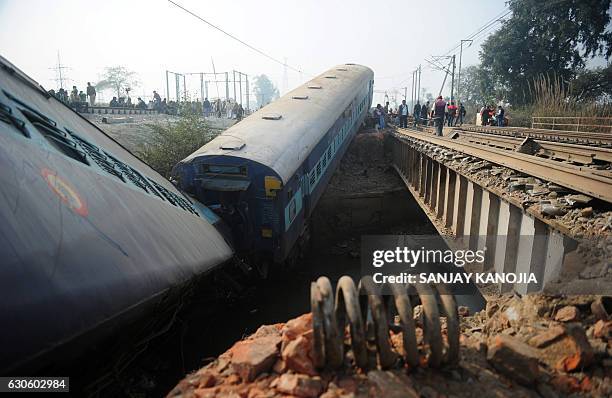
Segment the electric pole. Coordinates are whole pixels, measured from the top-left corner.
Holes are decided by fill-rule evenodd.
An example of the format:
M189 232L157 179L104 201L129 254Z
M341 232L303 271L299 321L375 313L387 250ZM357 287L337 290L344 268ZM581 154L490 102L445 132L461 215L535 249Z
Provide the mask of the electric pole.
M460 78L461 74L462 58L462 52L463 44L464 42L468 42L470 43L468 47L470 47L473 42L473 40L466 39L462 39L460 45L460 50L459 67L458 71L457 88L457 97L459 102L461 97L460 88Z
M453 55L452 58L452 65L451 84L451 92L450 101L452 102L454 99L454 91L455 73L455 55Z

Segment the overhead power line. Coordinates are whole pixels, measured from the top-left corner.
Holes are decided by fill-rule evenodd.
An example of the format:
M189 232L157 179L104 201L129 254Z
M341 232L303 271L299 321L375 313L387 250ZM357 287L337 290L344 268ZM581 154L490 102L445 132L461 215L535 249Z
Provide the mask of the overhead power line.
M193 12L187 9L181 5L171 0L168 0L168 2L203 22L213 28L217 30L236 41L265 57L298 73L303 73L300 69L290 66L276 58L269 55L263 51L247 43L228 32L206 20Z

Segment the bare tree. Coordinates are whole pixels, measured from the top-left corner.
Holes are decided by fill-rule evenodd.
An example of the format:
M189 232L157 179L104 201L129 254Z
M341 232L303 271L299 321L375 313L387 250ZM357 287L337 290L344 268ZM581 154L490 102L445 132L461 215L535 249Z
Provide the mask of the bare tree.
M115 91L118 97L121 97L121 93L126 89L130 89L139 85L139 81L136 73L122 66L114 66L110 67L106 67L100 81L95 84L97 91L103 91L107 89L111 89Z

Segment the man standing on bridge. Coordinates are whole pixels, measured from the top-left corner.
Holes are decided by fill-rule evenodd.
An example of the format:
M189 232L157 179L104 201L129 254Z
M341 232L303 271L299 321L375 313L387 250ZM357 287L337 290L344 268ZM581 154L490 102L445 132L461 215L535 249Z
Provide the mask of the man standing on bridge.
M425 105L424 103L421 108L420 117L423 123L422 124L426 126L427 124L428 115L429 109L429 101L427 101Z
M398 110L400 122L400 128L407 128L408 108L408 107L405 100L402 100L402 104L400 105Z
M414 122L413 124L415 128L417 126L419 122L419 118L421 110L421 106L419 102L418 100L414 106L413 113Z
M446 106L446 102L443 100L442 96L439 96L434 104L434 115L436 126L436 136L442 136Z
M96 91L94 85L93 87L89 81L87 84L86 93L86 94L89 98L89 101L91 106L94 106L96 95Z

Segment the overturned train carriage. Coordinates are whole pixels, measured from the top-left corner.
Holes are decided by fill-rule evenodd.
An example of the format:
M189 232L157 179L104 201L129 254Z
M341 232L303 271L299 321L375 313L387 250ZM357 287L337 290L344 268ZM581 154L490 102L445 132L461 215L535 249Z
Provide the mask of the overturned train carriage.
M273 102L227 130L178 164L172 172L181 188L193 195L219 214L231 226L235 249L241 253L266 261L282 262L289 257L300 238L307 234L307 221L350 142L364 120L372 100L373 72L365 66L346 64L331 69Z
M172 296L194 278L231 259L233 251L215 226L220 220L215 214L187 196L99 129L44 91L38 84L0 57L0 326L0 373L34 369L74 354L107 336L114 330L146 315L155 315L155 305Z

